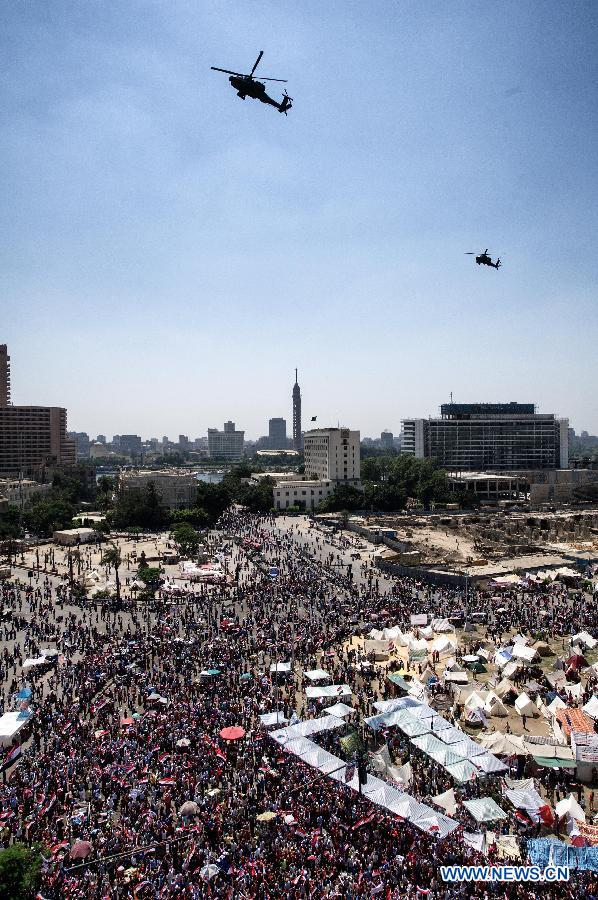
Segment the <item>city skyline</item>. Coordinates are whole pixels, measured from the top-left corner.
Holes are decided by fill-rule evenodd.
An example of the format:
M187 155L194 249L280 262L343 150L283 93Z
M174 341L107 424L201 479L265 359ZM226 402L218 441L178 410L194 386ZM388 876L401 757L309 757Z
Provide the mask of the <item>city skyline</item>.
M70 429L92 432L202 432L230 417L254 437L265 434L270 416L290 417L287 372L299 366L304 419L359 427L363 435L398 430L401 417L434 415L451 392L461 401L533 400L539 408L569 418L573 427L598 433L597 275L593 236L596 232L598 29L596 4L504 4L472 11L468 5L366 4L229 3L226 16L208 6L157 2L138 15L132 4L93 6L54 2L7 6L3 33L2 231L3 335L13 358L13 403L67 406ZM287 118L255 102L242 103L210 66L246 67L264 47L263 72L287 78L294 105ZM504 262L499 272L479 265L464 253L486 248Z

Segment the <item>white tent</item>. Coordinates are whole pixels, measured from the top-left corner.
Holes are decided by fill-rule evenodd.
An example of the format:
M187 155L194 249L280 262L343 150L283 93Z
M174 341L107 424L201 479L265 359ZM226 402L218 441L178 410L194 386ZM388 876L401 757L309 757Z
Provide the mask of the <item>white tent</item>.
M307 687L305 692L308 699L317 699L325 697L333 697L338 698L348 696L350 697L352 693L350 686L345 684L346 685L336 685L317 687Z
M291 662L279 662L270 665L270 673L290 673L292 668Z
M352 707L346 704L342 703L338 703L325 709L324 712L327 714L342 718L349 715L355 711Z
M443 634L433 640L431 647L432 651L437 652L440 654L445 653L450 653L452 656L458 648L458 643L454 636L449 637L449 636Z
M488 797L483 797L475 799L463 801L463 805L478 823L502 820L507 818L507 814L500 808L492 798Z
M488 695L484 704L484 710L488 715L500 717L505 717L508 715L508 711L502 701L495 692L491 691Z
M437 619L432 619L432 625L433 631L437 633L442 633L451 632L454 630L448 619L444 618Z
M510 692L516 693L516 689L512 683L507 678L503 678L498 684L495 688L494 691L499 697L502 701Z
M500 732L496 732L489 734L481 734L478 740L480 744L488 750L492 751L493 754L497 754L501 756L526 755L526 750L524 740L522 737Z
M314 670L304 671L303 674L305 677L312 681L321 680L327 679L331 677L328 673L321 669L316 669Z
M573 795L571 793L569 797L561 800L555 805L555 813L559 818L568 815L577 820L585 821L586 817L585 812Z
M452 788L432 798L433 803L441 808L450 816L454 816L457 808L456 803L456 796L453 788Z
M283 711L277 711L269 713L261 714L259 717L262 724L266 727L270 727L276 725L285 725L289 720L284 715Z
M594 694L591 699L582 707L583 710L587 715L593 719L598 719L598 697Z
M517 659L521 659L527 662L532 662L537 655L537 650L532 647L526 646L521 643L516 643L513 647L512 656Z
M539 713L536 705L524 691L515 701L515 708L520 716L529 716L536 717Z
M598 643L589 633L585 632L580 632L572 637L570 641L571 645L583 645L589 649L593 649Z

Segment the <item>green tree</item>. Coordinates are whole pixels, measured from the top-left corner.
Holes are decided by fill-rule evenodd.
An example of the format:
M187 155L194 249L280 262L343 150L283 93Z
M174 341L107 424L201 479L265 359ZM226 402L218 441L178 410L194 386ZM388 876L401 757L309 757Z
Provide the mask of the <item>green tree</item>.
M50 536L54 530L58 530L72 526L72 520L76 510L75 506L69 501L62 499L53 499L40 495L34 496L25 504L23 511L23 523L26 529L39 536Z
M120 549L116 544L112 544L103 551L102 562L109 571L110 568L114 569L116 590L116 600L119 605L120 601L120 585L119 568L122 562L122 554Z
M161 581L161 569L157 567L149 567L140 567L137 574L139 579L143 581L149 594L153 595L160 585Z
M199 536L196 530L190 524L184 523L179 523L172 530L172 535L181 555L188 557L196 555L199 547Z
M0 851L0 900L33 900L39 890L41 883L41 874L42 856L39 846L29 847L20 843L16 843L11 846Z
M206 510L198 507L194 507L190 509L174 509L170 511L170 524L173 529L180 524L186 524L191 526L196 529L205 528L210 524L210 518Z
M227 508L230 506L234 499L230 481L224 481L218 484L211 484L204 482L198 482L198 493L196 503L196 507L205 511L209 518L209 523L214 524Z
M119 491L113 513L114 523L118 528L138 527L154 531L163 528L168 522L168 514L161 501L161 497L153 482L149 482L144 488L133 488Z
M318 508L320 512L354 511L365 508L366 502L364 493L351 485L341 484L337 485L332 494L321 503Z

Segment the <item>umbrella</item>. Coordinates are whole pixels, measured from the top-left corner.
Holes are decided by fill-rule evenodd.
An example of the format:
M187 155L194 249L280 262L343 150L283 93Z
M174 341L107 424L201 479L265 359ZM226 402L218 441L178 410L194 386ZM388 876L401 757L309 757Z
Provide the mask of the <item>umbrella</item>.
M189 747L191 743L191 741L187 738L181 738L176 742L176 746L179 747Z
M92 844L88 841L83 840L75 842L70 851L70 857L73 859L85 859L92 852Z
M240 676L240 681L245 681L252 680L253 676L249 673L245 673Z
M209 864L200 869L200 875L203 880L208 881L217 874L218 874L220 870L218 866L214 864Z
M262 813L256 817L257 821L266 822L273 820L277 817L277 813L268 810Z
M220 735L223 739L232 741L240 739L245 735L245 731L242 727L238 726L233 726L231 727L224 728L220 731Z
M216 676L222 673L221 672L220 670L215 668L211 668L211 669L204 670L200 673L201 675Z
M188 817L192 816L197 815L199 809L197 804L193 801L187 801L183 803L179 810L179 815Z
M133 718L127 717L129 718L125 718L121 719L121 726L129 726L134 724L134 722Z

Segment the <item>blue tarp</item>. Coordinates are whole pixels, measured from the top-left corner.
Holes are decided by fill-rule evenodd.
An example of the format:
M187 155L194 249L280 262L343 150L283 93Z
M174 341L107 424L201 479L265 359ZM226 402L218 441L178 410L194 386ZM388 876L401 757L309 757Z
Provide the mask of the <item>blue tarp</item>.
M598 847L588 847L578 848L553 839L531 839L527 841L528 852L532 864L541 868L549 866L565 866L571 869L586 870L598 872Z

